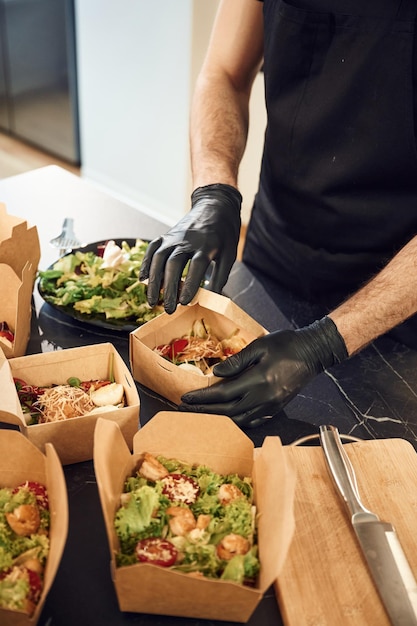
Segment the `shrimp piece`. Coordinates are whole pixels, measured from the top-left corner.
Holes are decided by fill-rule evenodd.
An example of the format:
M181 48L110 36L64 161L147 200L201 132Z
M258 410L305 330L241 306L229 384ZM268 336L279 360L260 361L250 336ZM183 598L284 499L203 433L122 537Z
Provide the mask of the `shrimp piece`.
M145 452L143 461L138 471L139 475L151 481L155 482L163 478L169 474L168 470L152 455L146 452Z
M218 497L222 505L226 505L239 498L243 496L242 491L236 486L232 484L226 483L220 486L218 493Z
M196 528L202 530L206 529L209 524L211 520L211 515L205 514L199 514L197 520L196 524Z
M191 531L196 528L196 521L193 514L190 509L182 507L176 506L168 507L166 511L171 517L169 520L169 526L171 531L174 535L181 536L185 535Z
M9 525L16 534L20 536L29 536L34 533L36 533L40 525L40 516L38 507L31 504L24 504L17 507L10 513L6 513L6 518Z
M218 556L222 559L227 561L231 559L236 555L246 554L250 548L250 544L248 540L244 537L240 535L233 533L228 534L218 543L216 550Z

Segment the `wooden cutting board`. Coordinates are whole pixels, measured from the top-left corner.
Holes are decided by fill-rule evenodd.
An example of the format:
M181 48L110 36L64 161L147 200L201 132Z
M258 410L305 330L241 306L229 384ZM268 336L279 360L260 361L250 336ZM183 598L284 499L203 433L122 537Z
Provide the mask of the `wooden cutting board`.
M371 579L341 498L334 488L326 466L321 446L307 447L286 446L285 451L297 469L297 483L295 497L295 532L283 570L275 585L275 590L285 626L389 626L390 623ZM414 573L417 579L417 455L410 443L401 439L387 439L344 444L345 449L354 466L362 502L366 507L394 525Z

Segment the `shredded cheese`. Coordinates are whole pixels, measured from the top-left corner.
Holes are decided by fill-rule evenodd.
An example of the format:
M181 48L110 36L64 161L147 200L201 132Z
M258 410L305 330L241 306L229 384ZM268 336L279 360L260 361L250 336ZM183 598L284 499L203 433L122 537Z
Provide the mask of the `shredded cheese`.
M177 357L178 362L191 361L197 361L206 358L214 358L225 359L221 342L214 336L210 336L203 338L191 336L187 336L188 344L181 353Z
M43 423L63 420L84 415L96 407L90 398L89 394L80 388L67 385L58 385L50 388L46 388L38 400L37 404L41 414L39 422Z

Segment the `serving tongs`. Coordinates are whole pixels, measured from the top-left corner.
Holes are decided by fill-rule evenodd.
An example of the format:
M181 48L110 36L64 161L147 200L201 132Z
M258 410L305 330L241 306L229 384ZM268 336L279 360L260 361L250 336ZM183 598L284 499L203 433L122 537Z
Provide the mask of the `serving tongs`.
M74 229L74 222L73 218L66 217L63 222L62 231L60 235L51 239L50 243L53 247L58 248L61 256L75 248L83 247L81 246L85 245L79 240L75 234Z

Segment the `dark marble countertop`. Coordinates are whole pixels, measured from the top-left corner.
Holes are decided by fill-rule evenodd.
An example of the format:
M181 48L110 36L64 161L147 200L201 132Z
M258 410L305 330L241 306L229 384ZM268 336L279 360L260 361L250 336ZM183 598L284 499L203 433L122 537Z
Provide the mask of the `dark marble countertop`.
M417 352L385 337L378 340L356 356L319 376L311 383L280 413L259 428L249 429L245 432L258 447L269 434L279 436L284 444L290 444L299 439L316 435L320 424L335 424L341 433L364 439L402 437L417 445ZM111 579L108 549L92 462L88 461L64 467L68 490L70 519L68 540L60 567L39 621L39 626L89 626L93 624L120 626L130 624L145 626L211 626L228 623L153 615L120 613ZM59 168L51 167L0 181L0 202L6 203L9 214L22 216L38 226L42 249L41 268L47 267L55 258L48 246L49 239L58 232L63 218L72 215L81 237L93 241L114 237L122 237L137 231L139 237L152 238L164 231L166 226L151 217L116 200ZM296 300L266 280L261 280L242 263L236 262L223 292L269 331L303 325L315 320L319 311L307 304ZM129 365L128 335L83 324L55 310L41 299L35 287L33 303L32 332L27 350L29 354L110 341ZM274 592L270 589L249 621L249 626L278 626L282 623ZM177 411L176 407L151 391L138 385L140 397L140 421L143 425L160 410ZM53 226L48 221L54 206ZM99 229L95 224L99 214L102 218Z

